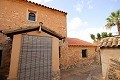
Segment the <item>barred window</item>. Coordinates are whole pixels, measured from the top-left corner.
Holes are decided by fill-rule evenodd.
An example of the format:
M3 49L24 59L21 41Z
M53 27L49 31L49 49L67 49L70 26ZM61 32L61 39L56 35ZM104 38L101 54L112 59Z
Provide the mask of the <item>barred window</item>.
M30 11L28 18L28 20L35 21L36 19L36 14L31 12Z

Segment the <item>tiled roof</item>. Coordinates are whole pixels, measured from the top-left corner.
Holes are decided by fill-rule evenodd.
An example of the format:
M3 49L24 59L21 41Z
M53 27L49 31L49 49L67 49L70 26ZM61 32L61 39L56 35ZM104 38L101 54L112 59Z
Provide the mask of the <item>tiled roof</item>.
M34 4L40 6L50 9L55 10L66 14L68 13L57 9L48 7L44 5L39 4L31 1L25 0L22 1L26 1L26 2Z
M108 37L101 39L100 43L99 44L100 47L119 47L120 45L120 36L115 36L113 37Z
M92 43L81 40L77 38L67 38L68 44L70 46L97 46L97 45Z

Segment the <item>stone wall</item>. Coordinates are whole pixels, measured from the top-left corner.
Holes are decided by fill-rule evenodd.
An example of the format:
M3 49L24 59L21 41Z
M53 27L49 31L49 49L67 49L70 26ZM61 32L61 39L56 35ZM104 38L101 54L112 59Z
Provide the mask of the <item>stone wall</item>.
M24 0L0 0L0 30L2 30L6 28L14 28L14 29L19 27L30 26L38 26L39 24L39 22L43 22L43 24L44 26L49 28L54 31L55 31L63 36L67 37L67 28L66 30L67 25L65 24L67 24L66 19L66 13L58 11L59 10L51 9L46 7L40 6L40 5L28 2L27 2ZM28 20L28 15L29 11L31 11L35 12L36 16L36 21L32 21Z
M52 80L60 80L60 70L56 71L52 71Z
M99 64L99 60L98 57L99 59L98 55L99 56L97 51L96 53L95 49L98 47L91 47L77 46L68 46L68 48L62 48L67 50L63 50L67 52L63 54L63 52L60 59L61 60L60 64L61 62L61 69L68 69L76 67L80 67L85 65L89 65L95 62L95 63L98 62ZM82 49L87 49L87 57L86 58L82 58Z
M73 66L77 67L75 66L79 67L83 65L88 65L92 64L95 60L97 52L95 52L95 48L97 47L91 47L77 46L69 46L68 49L69 53L68 51L69 57L69 65L71 65L71 67L75 67ZM82 58L82 50L85 50L83 49L87 49L87 57L86 58Z
M7 77L9 73L10 62L10 58L11 54L9 53L11 53L11 49L12 43L11 39L6 37L6 36L1 33L0 32L0 37L1 35L2 39L0 39L2 42L1 44L2 48L2 62L0 68L0 75L5 76L3 77Z
M65 69L69 66L68 63L68 59L69 61L68 57L69 59L68 54L68 42L66 40L62 40L60 43L60 51L59 55L60 53L59 57L60 65L60 69Z
M120 80L120 60L114 59L110 59L107 72L106 79L104 80Z

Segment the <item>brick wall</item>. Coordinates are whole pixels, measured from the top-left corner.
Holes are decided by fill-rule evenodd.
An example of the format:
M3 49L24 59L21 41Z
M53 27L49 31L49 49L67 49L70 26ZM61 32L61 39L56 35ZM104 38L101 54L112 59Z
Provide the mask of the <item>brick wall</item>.
M24 1L25 0L0 0L0 30L7 28L13 28L25 26L32 26L39 25L39 22L43 22L43 25L51 29L52 30L53 30L66 37L67 36L66 29L66 13L60 12L55 10L40 6L39 5ZM26 20L28 19L28 11L30 10L35 12L37 17L37 21L33 22L33 21Z

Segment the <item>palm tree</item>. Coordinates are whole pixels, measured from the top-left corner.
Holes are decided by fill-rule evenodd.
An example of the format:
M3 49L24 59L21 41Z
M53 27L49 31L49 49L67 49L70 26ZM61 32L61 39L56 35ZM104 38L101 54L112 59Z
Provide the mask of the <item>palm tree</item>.
M111 37L113 36L112 33L109 33L108 36Z
M97 40L101 40L101 36L100 33L97 33Z
M94 34L90 34L91 39L95 41L95 39L96 39Z
M105 20L107 20L107 24L106 25L105 24L106 28L111 28L116 25L117 26L119 35L120 35L120 8L118 11L114 12L112 12L110 16Z
M104 38L108 37L107 32L102 32L101 34L102 38Z
M112 33L103 32L100 34L101 33L97 33L96 37L94 34L90 34L91 39L95 42L94 43L98 42L97 43L103 38L110 37L114 36L112 34Z

